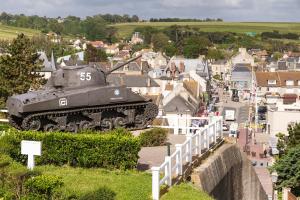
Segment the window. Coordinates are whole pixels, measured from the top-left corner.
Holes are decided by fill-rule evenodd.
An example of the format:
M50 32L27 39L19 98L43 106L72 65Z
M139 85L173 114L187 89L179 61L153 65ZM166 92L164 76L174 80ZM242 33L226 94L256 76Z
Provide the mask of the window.
M271 92L275 92L274 93L278 92L278 88L276 87L273 87L269 88L270 93Z
M286 86L293 86L294 85L294 81L292 80L286 80Z
M298 86L300 86L300 80L298 80Z
M294 89L286 89L286 93L294 93Z
M268 80L268 85L276 85L276 80Z

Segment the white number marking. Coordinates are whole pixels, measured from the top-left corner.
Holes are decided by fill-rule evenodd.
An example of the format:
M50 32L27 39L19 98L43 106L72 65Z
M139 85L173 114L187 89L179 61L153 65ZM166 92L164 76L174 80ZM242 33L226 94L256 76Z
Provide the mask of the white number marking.
M85 81L85 80L90 81L91 79L91 73L89 72L81 72L80 75L80 80Z

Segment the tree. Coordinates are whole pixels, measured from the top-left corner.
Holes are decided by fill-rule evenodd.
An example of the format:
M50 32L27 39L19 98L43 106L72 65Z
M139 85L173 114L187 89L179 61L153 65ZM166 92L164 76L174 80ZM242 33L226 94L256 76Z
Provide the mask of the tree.
M208 51L206 58L212 62L214 60L221 60L225 58L225 57L222 51L221 50L209 48Z
M277 139L278 137L277 148L279 152L279 156L283 155L286 149L286 142L285 135L282 133L277 133L276 135Z
M140 32L141 34L142 36L143 34L144 39L144 43L146 44L150 44L152 39L153 34L157 33L158 31L158 30L150 26L141 26L143 27L138 27L134 29L134 32Z
M159 32L161 33L157 33L152 36L152 43L155 51L163 51L165 48L169 43L169 38L166 34Z
M83 29L87 39L92 40L101 40L106 39L106 22L101 16L97 15L92 17L87 17L82 23Z
M295 124L290 124L288 127L288 139L287 144L289 148L292 147L293 147L300 144L300 123L293 123Z
M275 162L274 166L272 166L271 170L275 170L278 174L278 180L276 184L278 188L286 187L290 187L294 191L300 191L300 158L299 160L300 154L300 145L298 145L294 147L289 149L288 152ZM298 196L300 194L294 193Z
M273 54L273 58L277 61L283 57L283 54L279 52L274 52Z
M178 54L177 49L173 43L172 43L168 44L168 45L164 47L164 52L165 52L167 56L171 57L177 54L177 52Z
M41 67L38 63L38 55L32 47L31 42L24 34L19 34L16 39L13 40L11 44L7 47L7 51L8 55L4 55L0 57L0 97L2 101L6 101L8 97L14 94L18 94L26 92L31 88L35 88L39 87L43 80L41 76L37 72Z
M139 17L137 15L133 15L132 18L133 23L134 22L138 22L139 21Z
M107 56L106 54L103 50L99 49L98 49L94 47L90 44L89 45L88 43L87 48L85 52L85 56L84 57L86 62L96 62L105 61L107 60Z
M183 51L184 56L187 58L196 58L200 56L198 55L207 55L209 45L210 46L211 46L211 42L205 37L199 36L190 36L184 40Z

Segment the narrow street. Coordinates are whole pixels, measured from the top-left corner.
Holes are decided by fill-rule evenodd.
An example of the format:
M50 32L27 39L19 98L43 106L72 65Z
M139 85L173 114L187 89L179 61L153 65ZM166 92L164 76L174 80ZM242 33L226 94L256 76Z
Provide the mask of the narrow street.
M232 123L238 123L239 131L239 136L237 140L237 145L240 147L241 151L245 153L252 164L262 185L266 192L269 197L272 195L272 184L270 174L267 168L270 165L272 158L268 155L265 156L264 151L267 147L269 139L269 135L263 132L259 129L248 129L244 127L249 121L249 115L250 110L249 101L235 102L231 101L230 95L223 91L221 87L218 90L220 101L217 105L218 109L222 116L225 116L225 110L229 109L231 110L235 110L235 121L225 121L223 122L229 125ZM224 131L224 136L229 136L229 131Z

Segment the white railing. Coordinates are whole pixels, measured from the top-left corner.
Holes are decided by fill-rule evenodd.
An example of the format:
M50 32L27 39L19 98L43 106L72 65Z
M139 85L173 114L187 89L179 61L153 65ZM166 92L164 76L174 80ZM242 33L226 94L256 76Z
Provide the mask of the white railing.
M153 200L159 200L160 192L160 186L165 184L172 187L172 179L184 174L183 173L183 167L186 165L191 164L193 156L201 156L204 150L209 150L212 143L216 144L218 138L223 138L222 126L223 122L223 117L215 116L210 118L206 118L209 122L209 124L202 127L189 127L167 126L161 126L167 128L177 128L191 130L196 130L194 134L187 131L186 139L184 143L175 145L176 149L172 155L165 157L165 161L158 167L152 167L152 194Z
M0 113L8 113L8 110L4 109L0 109ZM0 119L0 122L8 122L8 119Z

